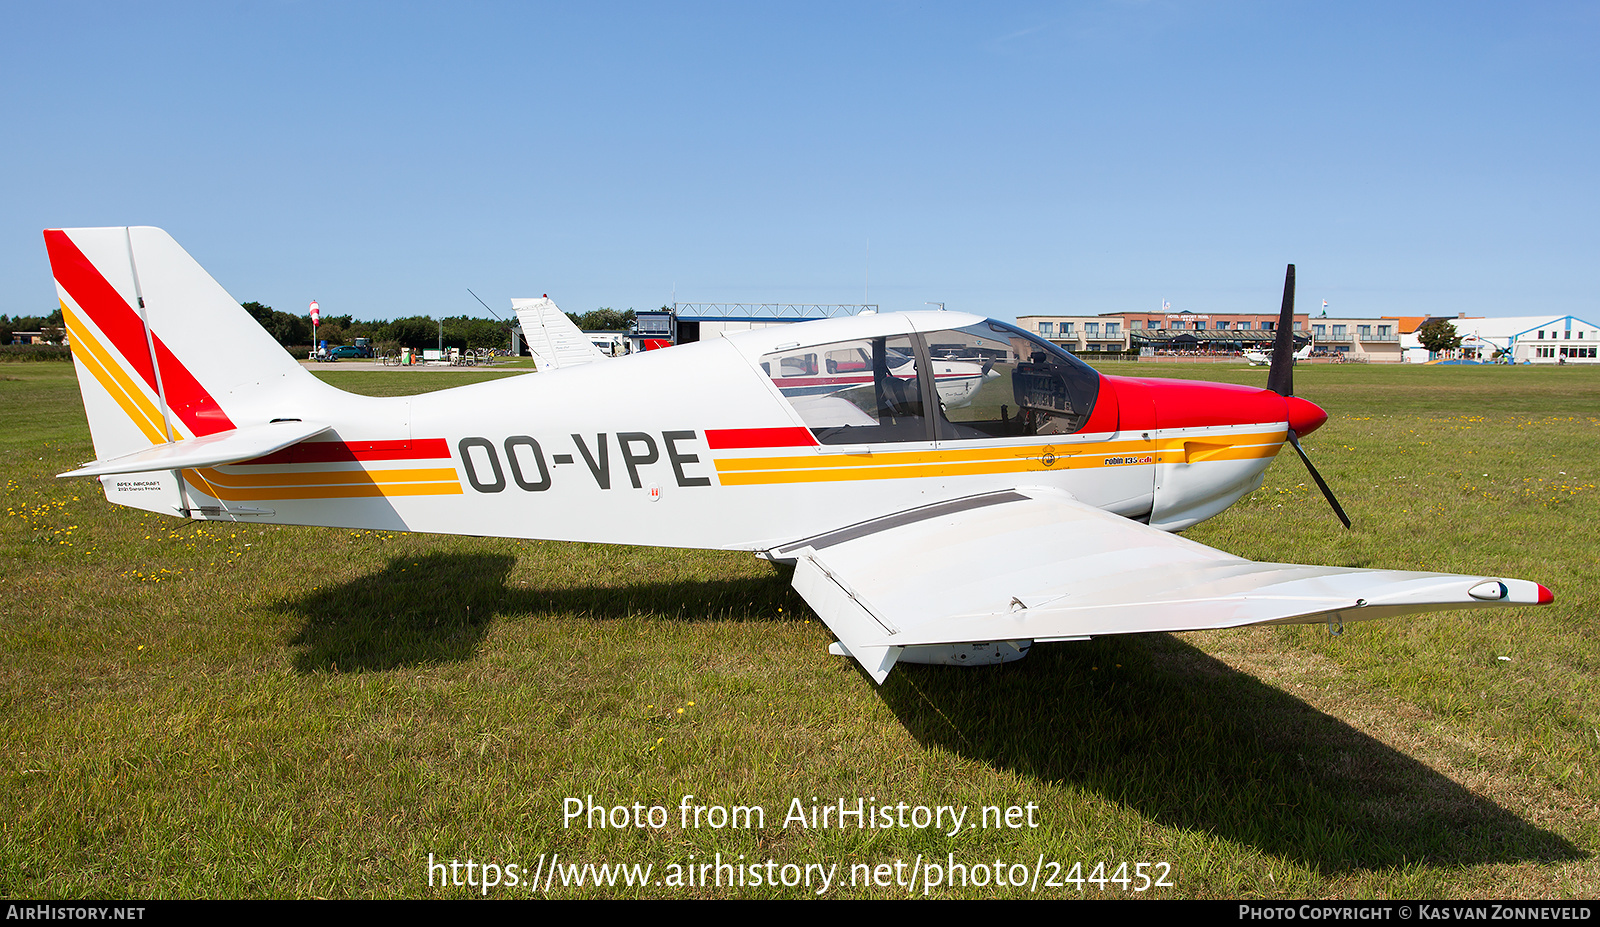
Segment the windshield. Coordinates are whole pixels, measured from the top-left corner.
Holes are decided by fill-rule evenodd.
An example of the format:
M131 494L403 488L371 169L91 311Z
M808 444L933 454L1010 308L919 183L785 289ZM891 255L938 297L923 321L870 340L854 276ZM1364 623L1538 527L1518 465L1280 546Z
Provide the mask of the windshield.
M1066 350L1010 325L993 319L974 325L925 335L941 411L938 427L940 439L1040 436L1075 433L1087 423L1098 395L1100 374Z

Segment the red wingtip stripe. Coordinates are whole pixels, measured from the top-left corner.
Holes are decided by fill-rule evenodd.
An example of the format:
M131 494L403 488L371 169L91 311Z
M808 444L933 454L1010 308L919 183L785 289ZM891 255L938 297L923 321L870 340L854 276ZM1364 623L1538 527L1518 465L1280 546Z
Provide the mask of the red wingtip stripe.
M143 321L120 294L62 230L45 230L44 235L55 279L111 342L152 391L156 391L156 379L145 337ZM169 408L195 437L230 430L235 426L217 402L165 345L158 335L151 333L155 357L161 373L161 382Z
M779 427L775 428L720 429L705 431L707 446L712 450L814 446L818 443L810 431L803 427Z
M1554 599L1553 594L1549 589L1541 584L1538 584L1538 604L1548 604L1553 603Z

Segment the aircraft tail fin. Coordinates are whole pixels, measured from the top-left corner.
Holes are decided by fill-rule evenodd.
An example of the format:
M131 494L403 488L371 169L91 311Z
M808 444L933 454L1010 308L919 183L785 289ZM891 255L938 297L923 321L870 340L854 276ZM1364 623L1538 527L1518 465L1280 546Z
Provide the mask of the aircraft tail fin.
M145 227L45 230L44 236L99 466L75 472L78 476L128 472L127 463L149 460L149 478L103 482L112 501L161 512L180 508L175 470L195 453L169 446L239 433L247 437L224 442L227 449L260 444L257 429L276 421L301 422L303 408L325 417L345 394L320 382L300 365L191 257L163 230ZM296 428L274 430L268 444L283 440Z
M284 394L329 390L304 369L162 229L120 228L46 230L44 235L98 457L106 461L162 444L192 439L270 420L258 412L267 396L280 405Z
M523 334L540 372L586 364L607 358L557 306L549 296L536 299L513 299L512 304L523 330Z

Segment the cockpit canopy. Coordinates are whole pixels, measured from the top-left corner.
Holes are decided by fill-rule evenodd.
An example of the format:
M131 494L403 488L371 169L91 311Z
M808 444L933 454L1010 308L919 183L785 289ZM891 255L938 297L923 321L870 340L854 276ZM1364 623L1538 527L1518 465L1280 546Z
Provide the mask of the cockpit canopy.
M780 350L761 356L760 365L821 443L850 445L896 442L1016 438L1072 434L1088 423L1099 391L1100 375L1069 352L1005 323L987 320L961 328L882 336Z

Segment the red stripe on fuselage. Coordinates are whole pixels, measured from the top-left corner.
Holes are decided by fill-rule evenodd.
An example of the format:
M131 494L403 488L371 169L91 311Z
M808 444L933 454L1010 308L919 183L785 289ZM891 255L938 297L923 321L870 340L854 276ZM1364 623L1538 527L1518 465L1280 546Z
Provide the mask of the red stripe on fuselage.
M429 439L356 442L322 441L304 442L259 458L240 462L236 465L277 465L315 463L396 460L447 459L451 456L448 442L442 438Z
M136 312L62 230L45 230L44 235L54 277L79 307L107 337L153 392L158 391L143 322ZM169 350L158 336L151 334L168 408L196 437L232 429L236 427L217 402Z
M759 428L707 430L705 434L708 447L712 450L814 446L818 443L808 429L801 427L782 427L778 428Z

